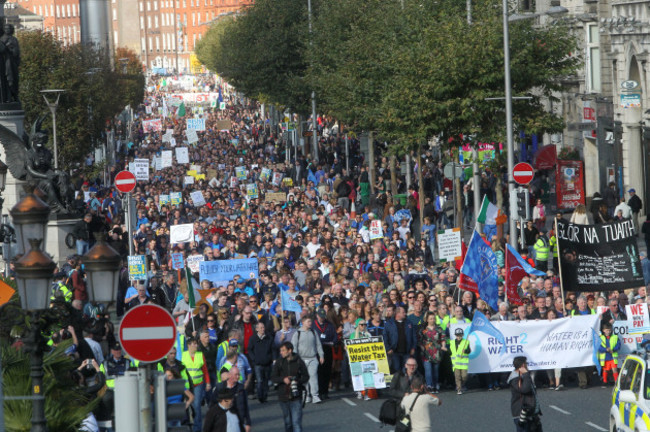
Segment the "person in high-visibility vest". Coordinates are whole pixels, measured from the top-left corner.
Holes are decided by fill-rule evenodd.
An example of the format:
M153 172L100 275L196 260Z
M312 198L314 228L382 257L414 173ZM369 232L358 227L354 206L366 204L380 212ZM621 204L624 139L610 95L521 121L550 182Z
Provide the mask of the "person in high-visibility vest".
M550 233L550 235L549 244L552 252L553 260L552 259L553 265L553 269L556 273L559 268L558 259L558 246L557 237L553 229Z
M588 307L587 301L584 296L580 296L577 300L577 308L572 309L570 314L571 316L580 315L592 315L597 314L595 310Z
M73 292L65 285L64 281L66 276L64 272L60 272L54 275L55 280L52 284L51 292L50 301L53 302L58 298L62 298L65 302L70 303L73 297Z
M471 350L468 339L463 339L464 333L463 329L457 328L454 333L456 338L450 342L451 357L455 378L457 390L457 394L460 395L463 393L463 388L467 380L468 372L469 359L468 355L470 354Z
M194 398L193 405L195 412L195 417L193 427L194 432L201 432L202 428L202 416L201 409L202 401L207 391L211 390L211 385L209 375L203 353L198 351L198 340L190 337L187 341L187 348L189 349L182 354L182 363L185 365L194 385Z
M598 357L602 370L602 376L603 384L607 384L608 378L608 371L612 370L614 382L616 382L618 377L618 352L622 346L617 335L612 335L612 325L609 323L604 323L600 340L601 343L598 349Z
M548 269L548 260L550 249L549 239L546 235L545 229L542 230L537 240L534 245L535 255L535 263L538 270L546 272Z
M120 344L116 342L111 348L111 353L100 366L100 371L106 375L106 386L110 389L114 389L116 377L121 376L131 367L131 361L122 355L122 349Z

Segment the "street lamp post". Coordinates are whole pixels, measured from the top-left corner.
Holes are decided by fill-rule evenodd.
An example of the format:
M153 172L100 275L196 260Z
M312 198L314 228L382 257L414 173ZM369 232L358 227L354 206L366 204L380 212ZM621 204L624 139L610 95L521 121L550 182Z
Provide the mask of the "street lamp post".
M533 18L543 15L548 15L552 16L566 13L569 9L559 6L552 7L543 14L538 13L521 15L510 15L508 12L508 0L502 0L504 53L505 100L506 110L506 134L508 177L509 204L510 208L509 223L510 245L517 249L517 232L515 216L517 215L516 201L511 198L514 195L515 183L513 175L514 167L514 149L513 126L512 101L512 92L510 66L509 29L509 22L519 20Z
M58 107L61 94L67 90L57 89L48 89L46 90L41 90L41 94L42 94L47 106L50 110L53 118L53 138L54 160L54 168L58 170L58 149L57 145L56 122L56 111ZM48 95L56 96L55 102L52 102L48 99Z
M312 148L314 160L317 162L319 161L318 136L317 131L316 108L316 99L315 92L313 89L311 93L312 117L312 129L313 133L312 138ZM310 38L310 46L314 43L311 41L312 29L312 11L311 0L307 0L308 10L308 22Z

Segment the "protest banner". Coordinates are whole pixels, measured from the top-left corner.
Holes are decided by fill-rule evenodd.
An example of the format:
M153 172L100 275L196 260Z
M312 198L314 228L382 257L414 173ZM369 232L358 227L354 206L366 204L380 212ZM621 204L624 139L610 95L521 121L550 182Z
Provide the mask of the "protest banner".
M270 178L272 172L270 168L262 168L260 175L260 179L264 182L268 182Z
M272 184L276 186L280 186L281 183L284 176L285 175L281 172L275 172L273 173Z
M187 129L186 131L186 135L188 143L193 144L191 143L195 143L199 141L198 135L196 131L192 129Z
M212 168L208 168L206 171L206 178L208 179L212 179L217 177L218 172L217 170Z
M385 377L390 374L390 370L382 336L354 339L346 339L345 343L349 358L349 364L352 377L353 386L355 391L363 391L370 388L379 389L386 387Z
M194 164L190 164L190 170L196 171L194 172L198 174L201 173L202 169L201 165Z
M188 118L186 121L186 129L192 129L196 131L205 131L206 127L205 126L205 119L203 118Z
M162 158L160 157L154 157L153 160L153 164L155 171L159 171L162 170Z
M236 177L234 176L233 175L230 179L229 187L233 189L236 189L238 184L238 181Z
M189 159L188 148L186 147L175 147L175 152L177 163L181 164L185 164L189 163Z
M226 108L226 103L224 102L220 102L219 105L219 109L221 110L225 110Z
M170 150L166 151L162 151L161 154L161 164L162 168L172 167L172 152L173 151Z
M382 224L380 220L373 220L370 224L370 232L369 234L370 240L380 239L384 237L383 231Z
M258 268L258 262L257 258L246 258L242 259L221 260L213 261L204 261L199 268L201 280L210 280L215 286L226 285L238 275L243 280L254 279L259 277Z
M452 228L454 229L438 230L438 249L440 262L450 262L461 258L462 254L461 233L460 228Z
M160 119L153 119L151 120L144 120L142 123L143 130L145 133L160 132L162 129L162 123Z
M287 194L283 192L273 192L271 193L266 193L265 196L265 202L283 203L287 201Z
M175 147L176 145L176 140L173 136L170 141L170 145L171 147Z
M299 314L302 312L302 307L297 300L289 295L286 290L281 290L281 302L282 310Z
M195 183L195 178L191 175L187 175L189 176L184 176L184 186L191 185Z
M174 253L172 254L171 255L171 260L172 268L173 270L177 270L184 269L185 265L184 264L183 254L181 253Z
M258 198L259 194L259 192L256 183L246 184L247 192L247 196L249 199Z
M190 242L194 240L194 233L193 224L186 224L172 225L170 228L170 243L173 244L185 243Z
M467 337L470 342L471 352L469 356L469 373L506 372L512 371L512 363L515 356L526 356L529 361L529 370L537 370L591 366L595 364L594 340L600 333L598 316L594 315L576 316L551 320L520 321L499 321L491 322L505 342L505 347L494 336L481 331L471 332ZM470 324L463 323L450 325L450 334L454 334L455 329L459 327L465 330Z
M243 166L239 166L235 168L235 171L237 179L240 181L246 180L247 176L246 172L246 168Z
M135 256L128 256L129 276L130 280L147 280L146 271L146 255L137 255Z
M205 259L203 255L192 255L186 258L186 264L189 269L193 273L199 272L200 266L200 264L205 261L203 260Z
M131 170L131 163L130 166L130 170L135 176L137 181L149 181L149 166L150 164L148 159L135 159L132 166L134 170Z
M628 325L628 334L632 335L650 333L650 319L648 311L648 307L646 303L637 303L639 304L626 305L626 313Z
M231 122L230 120L217 120L216 125L217 130L222 131L229 131L231 128L232 127Z
M162 206L170 203L170 195L168 194L162 194L160 195L159 196L159 206Z
M174 205L179 205L182 201L182 193L180 192L171 192L170 195L171 204Z
M637 245L637 236L632 219L599 225L584 225L571 223L562 219L557 219L557 226L558 249L560 257L560 275L564 286L576 291L606 291L640 287L645 285Z
M166 133L162 136L162 141L163 143L167 142L171 142L171 140L173 137L173 130L169 130L169 128Z
M621 343L621 348L619 352L619 365L622 365L624 358L628 355L633 353L640 348L640 345L643 341L643 335L640 334L634 335L629 334L629 321L624 320L622 321L614 321L612 334L614 334L618 336Z
M202 191L198 190L200 191L197 191L191 192L190 196L192 200L194 207L198 207L202 206L206 204Z

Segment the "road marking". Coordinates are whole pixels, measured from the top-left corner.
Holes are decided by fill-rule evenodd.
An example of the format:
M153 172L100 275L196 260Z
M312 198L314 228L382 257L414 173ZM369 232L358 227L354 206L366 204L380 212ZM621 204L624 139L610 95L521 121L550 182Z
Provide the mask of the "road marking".
M142 327L122 328L122 340L134 340L153 339L157 340L166 339L173 339L174 333L174 329L171 327Z
M352 406L356 406L357 404L347 398L343 398L341 399L349 405Z
M568 415L572 414L571 413L558 407L554 405L549 405L549 407L564 414Z
M601 427L593 423L589 422L586 422L584 423L600 431L608 432L607 431L607 429Z
M380 423L380 420L376 417L373 415L369 413L364 413L366 417L367 417L373 421L377 423Z

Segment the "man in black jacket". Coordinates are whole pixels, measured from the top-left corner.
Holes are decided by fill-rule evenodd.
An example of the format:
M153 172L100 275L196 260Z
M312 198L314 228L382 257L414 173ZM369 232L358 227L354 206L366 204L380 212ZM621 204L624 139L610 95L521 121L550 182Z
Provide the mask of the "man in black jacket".
M232 430L233 427L243 432L244 432L244 428L233 408L234 396L230 390L223 388L218 394L217 399L218 403L212 406L207 413L203 425L203 432L226 432Z
M257 397L260 403L265 403L268 396L268 381L270 377L271 367L273 360L272 348L273 344L273 339L266 334L266 325L262 322L256 323L256 333L250 337L248 345L248 354L255 371Z
M528 368L527 358L524 356L516 356L513 361L513 365L515 369L510 375L508 380L511 390L511 411L517 432L533 432L542 430L540 418L541 413L538 401L536 395L535 386Z
M637 237L640 233L639 228L639 214L642 207L642 201L636 193L635 189L632 188L628 190L630 197L628 201L628 204L632 211L633 217L632 217L635 230Z
M303 388L309 380L309 373L304 362L298 355L293 352L294 348L292 342L283 342L280 347L280 352L281 358L277 360L273 367L271 378L273 382L279 385L278 390L278 397L283 413L285 428L285 432L302 432L302 424Z

